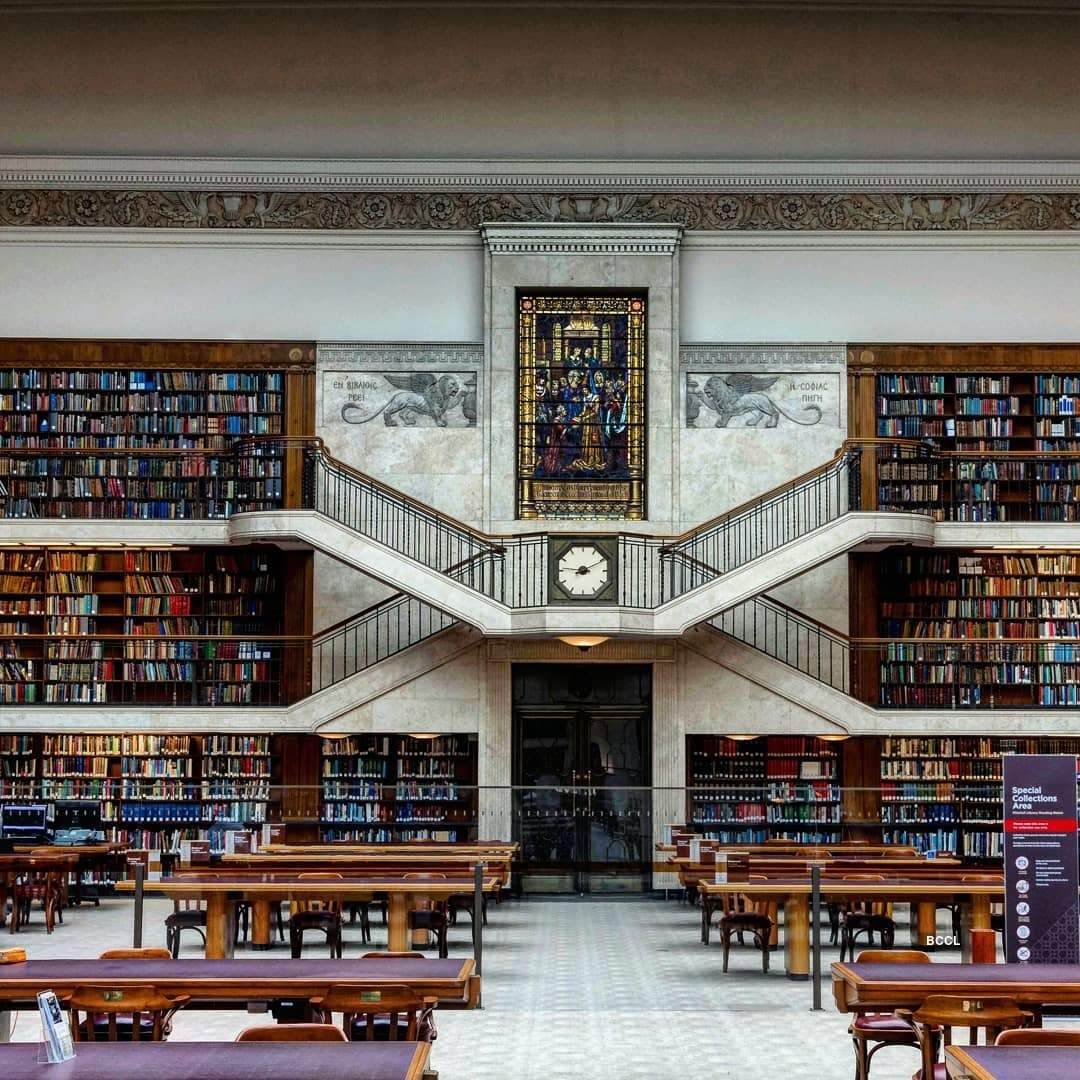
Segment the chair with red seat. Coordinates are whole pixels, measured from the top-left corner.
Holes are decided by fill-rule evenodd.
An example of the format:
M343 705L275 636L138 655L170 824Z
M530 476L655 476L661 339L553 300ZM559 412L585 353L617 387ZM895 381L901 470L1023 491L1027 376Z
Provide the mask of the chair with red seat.
M986 1028L986 1043L991 1044L1004 1030L1028 1026L1034 1021L1033 1014L1020 1008L1014 1000L1007 998L987 998L972 1000L950 995L929 995L917 1010L898 1009L895 1015L909 1024L918 1039L922 1057L922 1066L913 1076L912 1080L948 1080L946 1065L937 1061L939 1047L952 1045L952 1028L968 1028L970 1045L977 1045L979 1028Z
M191 999L186 995L167 997L150 985L124 985L119 987L100 986L78 987L65 1002L71 1013L71 1028L73 1040L77 1042L120 1042L165 1041L170 1017Z
M311 1000L312 1007L329 1019L336 1013L341 1013L343 1018L342 1030L350 1041L416 1041L433 1042L437 1036L433 1013L437 1003L437 998L422 996L406 985L383 985L375 992L333 985L325 996Z
M920 1045L919 1040L910 1023L890 1013L865 1013L857 1013L848 1030L853 1042L856 1060L856 1080L868 1080L871 1060L880 1049L889 1046L905 1046L918 1049ZM931 958L925 952L914 950L863 950L854 963L931 963Z
M293 1024L273 1024L253 1026L242 1030L236 1037L236 1042L348 1042L345 1033L331 1023L295 1023Z

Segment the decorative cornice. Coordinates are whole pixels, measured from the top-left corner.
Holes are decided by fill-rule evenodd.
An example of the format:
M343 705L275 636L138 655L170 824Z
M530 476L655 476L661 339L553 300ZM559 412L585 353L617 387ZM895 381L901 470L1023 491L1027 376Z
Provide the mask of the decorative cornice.
M788 193L520 194L368 192L199 191L14 189L0 192L0 227L108 228L190 230L307 230L325 232L482 231L491 250L512 251L674 252L681 230L721 233L980 232L1010 231L1069 232L1080 231L1080 186L1071 193L1023 194ZM586 237L581 226L605 225L607 232Z
M1001 160L934 161L930 160L710 160L580 161L566 160L264 159L0 155L0 188L62 190L94 189L123 191L214 192L359 192L556 193L655 193L910 192L1059 192L1080 190L1080 160Z
M580 224L570 221L557 222L519 222L508 224L483 223L480 228L484 244L490 253L502 255L521 254L630 254L675 255L682 233L682 226L664 223L644 222L629 226L613 222Z
M680 367L688 369L717 368L725 369L745 367L760 371L847 370L847 347L843 344L806 344L700 343L682 345L679 352Z
M409 370L417 367L478 368L483 367L483 344L453 343L322 343L317 345L317 370L369 369Z

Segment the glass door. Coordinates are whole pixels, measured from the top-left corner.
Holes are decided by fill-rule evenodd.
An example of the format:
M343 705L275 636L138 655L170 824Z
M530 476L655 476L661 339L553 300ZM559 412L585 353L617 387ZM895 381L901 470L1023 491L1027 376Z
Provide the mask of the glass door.
M651 672L646 666L584 665L574 667L523 665L514 670L514 836L522 845L520 873L524 891L564 893L641 891L648 886L652 826L650 780L651 740L650 716Z

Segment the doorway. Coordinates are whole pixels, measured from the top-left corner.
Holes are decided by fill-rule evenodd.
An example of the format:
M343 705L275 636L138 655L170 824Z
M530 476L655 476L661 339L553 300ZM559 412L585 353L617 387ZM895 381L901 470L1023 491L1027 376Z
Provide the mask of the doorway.
M521 845L520 881L523 892L578 893L643 892L650 884L652 829L651 798L651 667L647 665L532 665L513 666L513 835Z

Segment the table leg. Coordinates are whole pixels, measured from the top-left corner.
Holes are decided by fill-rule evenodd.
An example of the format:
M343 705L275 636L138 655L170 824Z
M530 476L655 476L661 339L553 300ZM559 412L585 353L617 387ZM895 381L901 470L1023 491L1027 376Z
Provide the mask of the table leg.
M915 948L923 951L935 948L933 940L936 935L937 929L936 925L937 909L936 902L923 901L911 905L910 929L911 933L911 945Z
M408 914L409 906L407 894L390 892L388 896L387 909L388 935L388 950L393 951L405 951L409 950L408 931Z
M233 925L235 910L233 903L223 894L211 894L207 900L207 917L205 959L231 959L233 955L234 941Z
M805 980L809 978L810 965L809 930L809 898L805 895L793 895L786 898L784 905L785 917L784 929L785 943L785 955L787 978L795 980Z
M265 951L271 949L271 905L269 901L261 900L255 900L252 904L251 948L255 950Z
M961 958L964 963L972 963L972 946L970 930L975 929L989 929L991 922L991 896L975 894L967 898L961 905Z
M775 901L770 901L766 906L766 914L772 919L772 926L770 931L769 944L770 950L774 950L778 946L779 938L779 904Z
M8 1008L2 1008L0 1011L0 1044L9 1043L11 1036L11 1021L12 1011Z
M430 932L426 930L413 930L411 933L411 942L414 947L422 948L426 946L430 943ZM415 910L425 909L428 905L428 898L422 895L418 895L412 898L411 908Z

